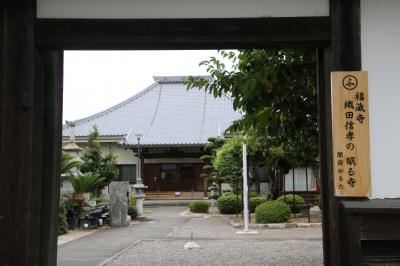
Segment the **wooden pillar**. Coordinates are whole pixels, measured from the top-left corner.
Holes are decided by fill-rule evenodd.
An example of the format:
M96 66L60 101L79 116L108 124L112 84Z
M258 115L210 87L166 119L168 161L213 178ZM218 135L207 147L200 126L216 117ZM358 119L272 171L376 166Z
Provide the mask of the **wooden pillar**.
M330 0L330 7L331 31L331 43L330 47L318 50L318 86L320 137L320 173L322 189L321 192L321 202L323 214L324 262L325 265L348 265L348 259L345 254L346 242L346 235L344 232L344 220L340 213L342 198L334 197L334 188L332 158L332 132L331 107L330 72L337 70L344 71L357 70L361 69L360 13L360 0Z
M56 265L59 179L59 166L61 138L61 116L62 78L62 54L58 52L40 52L35 45L34 23L36 18L36 1L20 0L5 0L0 3L1 20L0 28L2 36L0 42L0 57L1 61L0 78L0 174L1 183L0 204L0 264L5 266L42 265Z
M57 261L57 246L58 224L58 208L60 189L60 170L62 146L62 120L63 72L63 51L47 51L42 54L42 58L44 67L44 88L43 124L42 176L41 209L40 238L40 265L55 265Z
M2 265L39 265L40 213L41 185L41 155L38 159L34 156L41 154L42 146L39 131L41 127L41 111L36 104L41 105L41 93L35 85L35 58L37 53L34 42L35 1L21 0L5 0L0 3L1 15L1 62L0 79L1 83L0 92L0 162L1 191L0 196L0 256Z

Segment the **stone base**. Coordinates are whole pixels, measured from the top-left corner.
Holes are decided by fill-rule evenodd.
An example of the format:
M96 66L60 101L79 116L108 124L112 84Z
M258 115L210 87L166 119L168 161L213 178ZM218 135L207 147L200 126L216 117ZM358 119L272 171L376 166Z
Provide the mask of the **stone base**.
M147 216L143 215L138 215L135 219L140 221L147 220Z
M193 241L189 241L191 242L187 242L184 246L184 249L199 249L200 247L198 244Z
M237 231L236 234L243 235L249 235L258 234L258 233L257 231L253 231L249 230L250 231Z

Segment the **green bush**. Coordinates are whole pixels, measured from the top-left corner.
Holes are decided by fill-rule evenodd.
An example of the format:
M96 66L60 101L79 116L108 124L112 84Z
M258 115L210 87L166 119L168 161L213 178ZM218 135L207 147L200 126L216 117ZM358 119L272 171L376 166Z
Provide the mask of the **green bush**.
M250 198L257 197L261 196L255 192L250 192L249 195L250 193Z
M59 206L59 210L58 227L58 235L61 235L67 233L68 226L67 219L67 211L66 206L64 201L60 201Z
M239 213L242 211L243 207L242 197L239 196L238 204L237 206L237 196L235 195L226 195L228 196L223 196L217 199L217 206L219 210L220 213L225 214L235 214L237 209Z
M207 213L209 209L209 203L208 201L200 200L198 201L193 201L189 206L191 212L198 213Z
M277 198L278 201L284 202L290 206L291 210L292 213L296 213L300 212L300 209L297 207L305 204L305 200L300 196L299 195L295 195L295 197L293 197L293 194L286 194L286 196L283 195ZM295 201L295 205L294 203Z
M266 202L267 201L265 197L259 196L255 196L257 197L251 197L249 202L249 206L250 212L254 212L257 206L261 204Z
M223 196L236 195L231 191L226 191L228 192L225 192L224 191Z
M257 224L258 223L266 224L264 223L278 223L285 222L289 219L291 214L290 207L286 204L284 202L278 201L268 201L256 207L255 212L255 216Z
M132 218L130 219L135 219L137 216L137 211L136 207L134 207L130 206L128 209L128 215Z
M285 195L287 196L283 195L277 198L277 202L278 201L284 202L291 206L291 204L292 206L294 201L296 205L304 205L305 203L304 199L300 196L299 195L295 195L295 197L293 197L293 194L287 194Z

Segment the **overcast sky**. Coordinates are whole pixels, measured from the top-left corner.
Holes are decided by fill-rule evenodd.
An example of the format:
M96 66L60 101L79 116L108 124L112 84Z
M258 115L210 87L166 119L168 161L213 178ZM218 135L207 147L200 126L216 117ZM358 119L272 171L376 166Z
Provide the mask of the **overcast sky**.
M198 65L201 61L217 55L217 51L213 50L207 50L203 51L66 51L64 57L64 93L63 120L75 120L89 116L104 110L134 95L147 87L153 83L153 76L206 75L205 67L199 67Z

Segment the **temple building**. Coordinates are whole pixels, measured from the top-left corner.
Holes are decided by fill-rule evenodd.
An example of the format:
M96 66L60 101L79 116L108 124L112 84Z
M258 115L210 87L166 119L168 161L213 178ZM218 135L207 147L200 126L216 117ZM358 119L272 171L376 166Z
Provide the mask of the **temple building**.
M231 98L227 95L217 98L205 91L196 89L188 90L184 82L187 77L179 76L175 77L154 77L154 83L150 86L136 95L106 110L86 118L74 121L75 126L74 131L76 144L85 149L88 135L94 125L99 129L99 141L104 155L110 152L115 153L118 157L119 179L134 183L139 172L145 184L148 188L147 195L164 193L164 195L188 197L202 197L208 186L201 176L202 170L202 161L198 158L204 154L204 145L208 143L207 138L221 136L227 127L235 120L241 117L240 111L233 111ZM63 128L63 140L64 144L68 143L70 136L70 127L66 124ZM138 163L138 145L140 139L140 163ZM140 172L137 165L141 166Z

